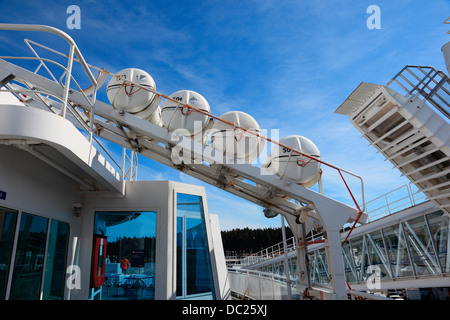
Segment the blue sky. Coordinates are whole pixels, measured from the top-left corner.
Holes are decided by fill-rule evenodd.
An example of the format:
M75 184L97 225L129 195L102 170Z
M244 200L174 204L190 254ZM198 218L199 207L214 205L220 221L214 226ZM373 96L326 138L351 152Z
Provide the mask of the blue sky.
M444 63L440 49L450 38L446 33L450 27L442 23L450 14L450 1L441 0L425 1L400 0L394 1L363 0L341 1L292 1L252 0L230 1L175 1L163 0L141 1L29 1L17 0L0 2L0 22L46 24L62 29L74 38L88 63L115 72L128 67L140 68L150 73L155 80L158 91L166 94L185 89L197 91L208 100L213 114L218 116L228 111L237 110L251 114L264 129L280 129L280 137L297 134L307 137L315 143L321 152L323 160L362 176L365 182L366 199L371 199L408 182L362 138L346 117L333 112L362 81L385 85L405 64L430 65L445 71ZM261 208L157 163L141 157L139 175L140 180L167 179L206 186L210 211L219 214L222 229L241 227L280 227L280 218L265 219ZM324 190L327 195L351 205L351 200L340 179L335 173L326 171L324 177ZM19 42L21 32L0 32L1 54L26 53L25 45ZM68 5L79 5L81 12L81 29L69 30L66 25ZM372 3L381 8L381 29L367 29L366 22L370 15L365 12ZM26 36L50 44L49 39L36 34ZM107 103L106 88L97 97ZM349 181L356 194L358 189L357 181Z

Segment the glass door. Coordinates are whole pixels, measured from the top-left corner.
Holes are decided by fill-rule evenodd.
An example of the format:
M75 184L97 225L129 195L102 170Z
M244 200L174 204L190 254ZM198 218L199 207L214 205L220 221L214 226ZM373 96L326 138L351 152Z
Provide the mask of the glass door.
M206 228L202 201L202 197L193 195L178 193L177 196L177 288L176 293L178 299L214 299L214 288L209 248L208 246Z
M153 300L155 296L156 228L157 215L155 211L148 211L146 212L96 212L94 234L108 237L107 238L106 252L104 264L105 268L105 280L103 284L100 288L93 288L96 294L90 297L93 299L110 300Z

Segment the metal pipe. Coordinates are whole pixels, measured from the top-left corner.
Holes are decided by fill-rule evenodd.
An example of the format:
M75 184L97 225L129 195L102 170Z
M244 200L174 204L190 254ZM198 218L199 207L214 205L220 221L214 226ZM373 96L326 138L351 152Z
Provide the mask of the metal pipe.
M0 30L26 31L38 31L50 33L54 34L62 38L68 42L70 46L73 46L75 55L78 57L83 68L86 72L88 76L92 83L96 84L96 80L83 57L74 40L66 33L56 28L49 26L44 25L24 24L16 24L0 23Z
M63 101L62 109L61 114L62 117L65 118L66 114L67 105L70 86L70 81L72 69L74 54L74 46L71 45L69 55L67 69L66 80L64 88Z
M280 215L281 219L282 231L283 244L284 254L284 265L286 277L287 287L288 297L290 301L292 298L290 280L289 268L287 251L286 234L285 228L284 217L283 215Z

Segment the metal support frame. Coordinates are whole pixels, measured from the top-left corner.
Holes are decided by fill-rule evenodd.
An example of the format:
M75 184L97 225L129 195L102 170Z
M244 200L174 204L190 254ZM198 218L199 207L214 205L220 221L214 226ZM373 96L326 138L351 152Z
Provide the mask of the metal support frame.
M347 263L347 275L350 271L355 277L347 279L352 288L357 288L363 291L367 277L364 272L368 266L376 264L382 265L386 273L381 280L381 290L423 286L428 281L432 281L435 285L448 286L448 275L450 271L450 257L447 253L450 248L449 218L445 215L440 216L434 211L425 210L423 214L418 216L414 214L408 221L403 218L399 221L393 218L389 224L382 224L377 228L351 238L342 248L343 257ZM324 247L319 245L307 253L310 263L312 281L310 285L306 280L306 275L299 273L298 289L300 293L306 288L316 289L321 286L326 286L328 282L328 274L325 279L319 274L319 269L327 268L327 262L323 258ZM354 245L356 240L360 244L360 248L362 262L360 266L355 266ZM411 274L402 274L401 269L407 265L416 266L425 266L425 269L415 269L415 274L411 268ZM304 253L297 251L297 264L301 269L305 262ZM270 266L272 261L268 260L249 268L253 270L258 270L262 267ZM384 231L393 232L392 241L388 240L388 236ZM416 230L423 230L425 237L420 234ZM290 259L296 259L291 252Z
M440 207L445 213L450 214L450 182L446 176L449 172L450 151L448 131L449 127L448 120L450 113L450 81L446 75L429 67L406 66L385 86L362 83L357 88L335 112L348 115L352 123L362 135L398 169L430 199ZM396 84L405 95L394 90Z
M354 256L343 253L344 259L348 259L348 265L355 276L356 282L349 281L352 287L359 284L363 284L366 279L364 271L368 266L375 263L370 257L372 251L368 248L373 248L379 262L380 260L387 272L387 277L382 279L382 283L387 282L390 286L393 283L398 283L398 288L403 288L401 283L406 282L411 283L415 280L427 279L431 277L438 279L440 277L446 277L450 270L441 266L438 248L436 248L430 228L427 215L424 215L419 227L424 229L427 234L426 238L428 242L424 243L421 237L415 231L409 220L398 222L393 225L393 231L396 237L395 243L386 244L386 237L383 231L387 226L384 226L371 232L358 237L358 241L361 241L361 263L360 267L355 267ZM450 247L450 242L448 222L444 222L446 230L440 233L448 238L442 238L439 240L445 244L447 252ZM379 248L372 237L372 233L380 232L383 242L384 248ZM411 267L412 275L401 275L401 268L405 266L405 260ZM320 247L309 253L313 259L312 263L325 263L318 261L317 255L322 248ZM389 246L391 249L396 247L396 251L392 253L394 261L392 261L387 251ZM353 247L354 239L350 239L348 246L353 253ZM426 268L422 274L417 268L418 263ZM449 219L444 214L443 219ZM450 259L447 258L447 264ZM401 253L405 252L406 256Z
M332 286L335 297L335 299L342 300L347 300L347 289L345 281L345 271L342 253L340 234L340 230L329 230L327 233L327 237L325 243L326 256L327 258L328 272L330 276L330 282Z
M450 85L450 79L441 71L436 70L432 67L426 66L417 66L407 65L388 82L386 86L392 86L394 83L404 90L409 97L412 97L418 94L422 96L427 100L438 110L450 120L450 101L448 101L448 97L450 97L450 88L446 88L445 85Z
M168 130L99 101L95 101L97 82L72 38L60 30L51 27L38 25L0 24L0 30L40 31L53 33L67 41L70 47L64 85L11 63L0 59L0 72L14 76L15 83L23 85L14 87L14 93L19 94L33 90L28 106L55 111L60 110L60 114L75 125L88 131L90 137L95 134L117 144L189 175L268 209L281 214L285 217L295 236L303 239L302 228L307 232L322 225L327 236L326 242L328 262L331 271L333 288L337 299L346 299L345 278L339 233L344 223L359 222L364 224L368 216L360 211L355 199L357 209L319 193L296 184L284 178L266 173L263 169L246 163L230 163L228 158L209 147L185 137L179 140ZM78 91L69 89L72 75L72 66L76 56L94 86L93 100L88 99L82 89ZM183 150L183 161L174 164L174 152ZM75 106L90 114L90 117L75 117L77 113ZM57 99L48 104L44 104L42 96L50 96ZM342 172L350 172L334 167L342 177ZM33 58L43 63L44 59L38 57ZM202 163L195 163L195 159L202 159ZM69 116L66 110L70 110L73 116ZM320 191L322 191L322 181L320 181ZM362 194L363 198L363 185L361 180ZM364 211L364 197L362 206Z
M282 215L281 217L282 235L283 241L283 245L284 265L285 271L287 286L288 295L289 301L292 297L291 288L290 273L289 268L289 264L287 252L286 232L285 229L284 217Z

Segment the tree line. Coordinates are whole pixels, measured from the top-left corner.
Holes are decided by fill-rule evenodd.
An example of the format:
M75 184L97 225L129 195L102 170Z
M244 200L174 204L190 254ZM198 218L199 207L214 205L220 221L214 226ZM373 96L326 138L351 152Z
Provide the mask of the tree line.
M221 232L222 239L225 255L241 255L258 252L266 248L274 245L282 241L282 228L265 228L251 229L247 227L242 229L234 229ZM293 236L292 232L289 227L286 227L286 238L288 239Z

